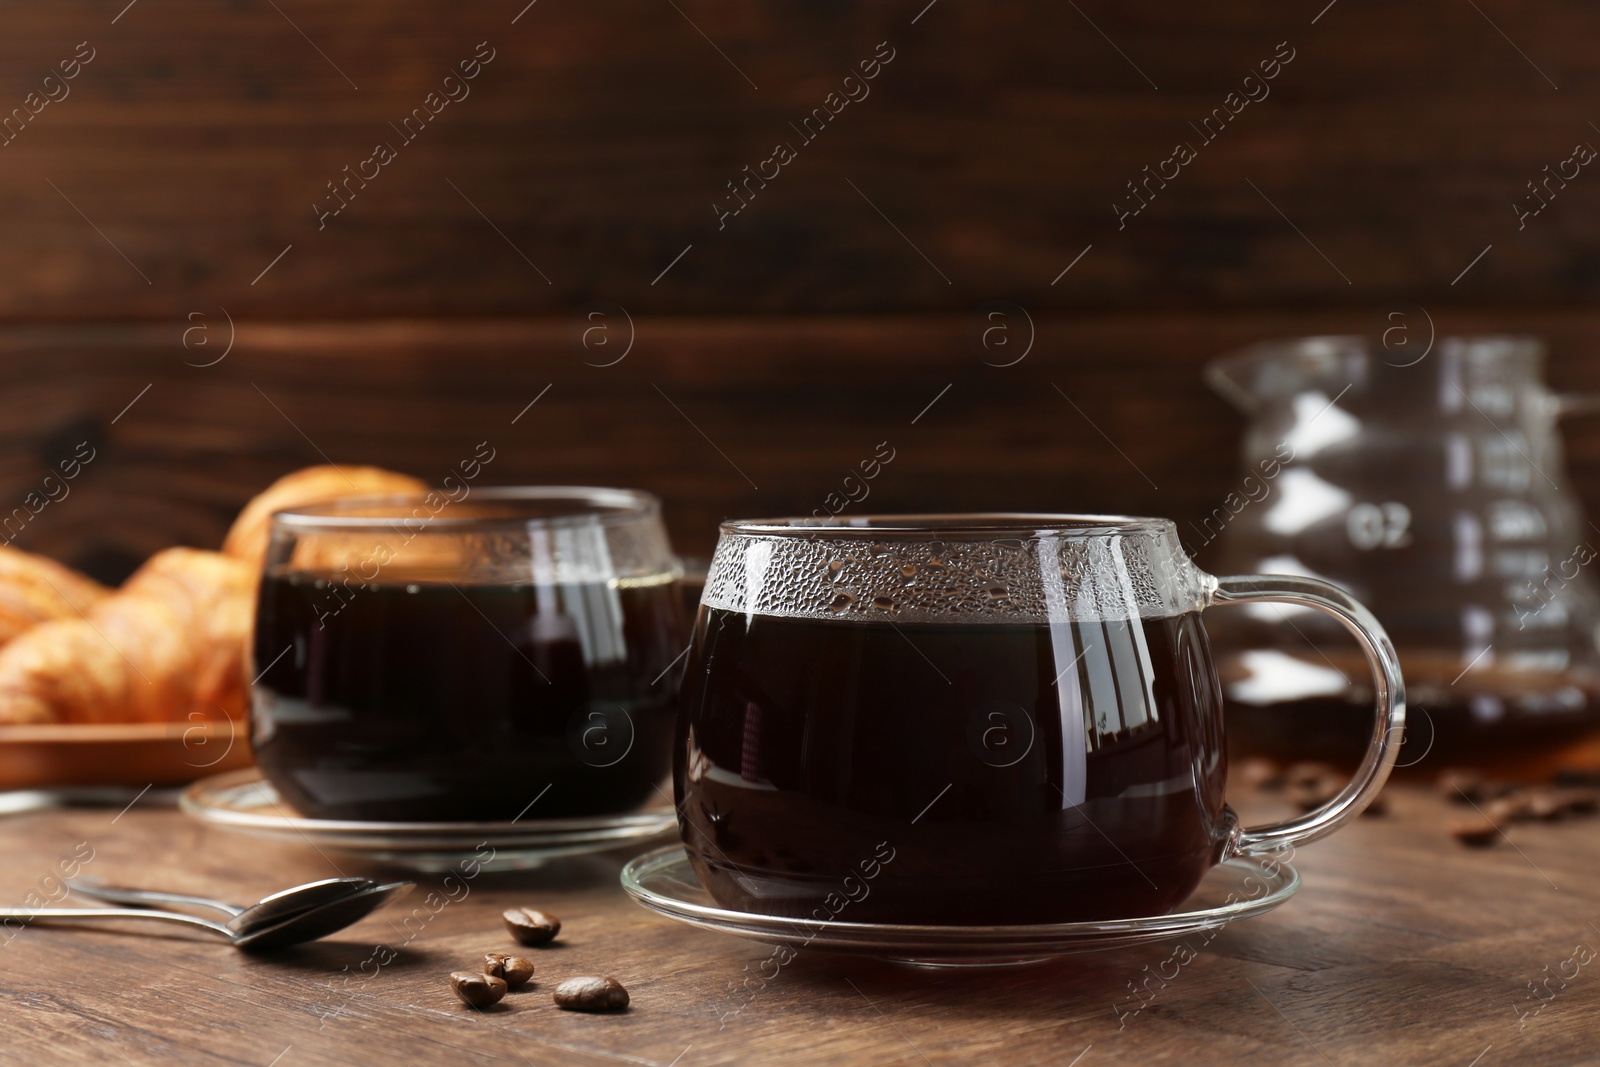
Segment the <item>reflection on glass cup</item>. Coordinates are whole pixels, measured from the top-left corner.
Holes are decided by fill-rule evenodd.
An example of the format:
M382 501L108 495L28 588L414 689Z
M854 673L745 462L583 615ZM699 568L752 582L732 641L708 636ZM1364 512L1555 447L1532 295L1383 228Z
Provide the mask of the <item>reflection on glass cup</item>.
M1390 772L1404 716L1403 689L1392 647L1371 614L1331 585L1298 577L1213 578L1192 566L1167 519L1083 516L955 515L725 523L708 575L685 674L675 758L675 781L686 849L705 888L724 907L794 917L919 924L993 924L1071 921L1159 914L1180 905L1211 866L1230 856L1274 852L1327 834L1362 809ZM1344 622L1369 654L1378 697L1366 758L1349 786L1326 806L1287 823L1244 829L1224 802L1226 767L1219 687L1200 612L1228 601L1274 601L1314 607Z
M252 732L256 761L279 792L304 814L330 818L439 821L569 817L626 811L651 798L666 772L674 711L674 663L688 640L676 565L653 496L615 488L476 489L467 499L439 507L439 498L357 499L276 514L258 601L253 650Z

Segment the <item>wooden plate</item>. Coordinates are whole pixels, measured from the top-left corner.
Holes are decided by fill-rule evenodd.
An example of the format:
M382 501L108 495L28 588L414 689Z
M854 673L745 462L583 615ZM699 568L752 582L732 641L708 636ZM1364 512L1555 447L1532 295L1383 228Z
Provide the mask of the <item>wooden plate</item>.
M0 726L0 789L23 789L75 785L181 785L209 775L249 766L252 761L246 724L195 720L164 723L31 725Z

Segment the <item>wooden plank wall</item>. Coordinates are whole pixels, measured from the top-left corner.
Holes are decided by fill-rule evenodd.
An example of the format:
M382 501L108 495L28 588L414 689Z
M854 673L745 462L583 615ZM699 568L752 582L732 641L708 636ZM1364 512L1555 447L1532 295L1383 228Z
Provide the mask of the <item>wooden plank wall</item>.
M0 501L19 499L82 439L101 448L83 476L16 540L114 576L160 543L214 543L233 508L282 469L328 456L440 472L479 439L506 440L500 479L637 484L665 494L681 547L704 553L720 516L812 510L882 440L898 455L874 486L871 507L1125 509L1196 519L1230 489L1240 421L1197 382L1206 357L1264 336L1367 329L1425 308L1440 330L1534 330L1553 340L1552 378L1563 388L1600 390L1589 307L1600 285L1600 178L1572 159L1579 143L1600 144L1600 76L1591 60L1600 11L1569 0L1528 9L1507 3L1237 2L1224 5L820 0L498 0L483 2L65 0L0 12L0 223ZM995 300L1012 304L1010 338L1037 338L1024 361L974 345L975 324ZM1600 427L1573 424L1571 465L1593 512L1600 503ZM513 427L509 419L547 384L552 389ZM748 166L769 176L728 194Z

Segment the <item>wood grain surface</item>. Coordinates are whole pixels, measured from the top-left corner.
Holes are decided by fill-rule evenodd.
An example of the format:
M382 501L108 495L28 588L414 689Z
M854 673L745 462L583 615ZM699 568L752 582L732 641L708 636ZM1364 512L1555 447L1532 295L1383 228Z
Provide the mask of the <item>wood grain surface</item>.
M436 482L485 440L496 451L482 484L624 484L659 493L680 552L708 556L722 518L811 513L845 490L843 481L886 442L894 457L846 513L954 510L1101 511L1169 516L1186 532L1237 487L1243 419L1201 383L1202 367L1215 354L1264 338L1369 328L1364 316L1347 314L1010 317L1011 346L986 349L973 338L993 323L968 316L689 319L611 314L611 318L305 323L226 321L19 327L0 330L0 516L7 515L85 441L96 451L64 496L29 519L12 540L116 581L156 549L174 543L213 548L243 503L287 470L324 461L383 464ZM1561 391L1600 392L1595 313L1438 314L1436 333L1526 329L1550 338L1550 379ZM1592 514L1600 514L1600 420L1577 418L1565 427L1570 471Z
M439 0L203 4L67 0L8 11L0 41L0 115L56 92L0 150L6 239L0 246L0 318L174 318L220 305L250 316L520 315L609 298L642 313L965 311L996 297L1039 308L1349 307L1394 297L1459 306L1573 304L1600 294L1600 179L1581 169L1524 225L1513 206L1594 131L1597 73L1589 55L1600 13L1584 4L1296 2L1080 4L730 0L451 3ZM396 129L482 42L495 58L409 141ZM714 208L783 142L797 155L724 225ZM398 157L347 193L348 207L322 225L315 209L384 142ZM1123 223L1123 207L1181 143L1197 156L1142 194L1150 205ZM862 92L808 142L797 129L833 93ZM886 42L895 57L862 89L844 84ZM44 83L86 40L95 57L69 82ZM1494 249L1458 284L1454 279L1490 244ZM1260 66L1293 55L1265 82Z
M1390 811L1301 850L1294 861L1306 880L1300 894L1274 913L1228 926L1181 968L1172 963L1176 944L1157 944L1002 972L922 971L803 950L719 1028L719 1021L742 1002L731 993L769 952L764 946L673 924L630 903L616 882L625 854L574 858L525 874L481 874L434 913L422 904L426 891L445 892L438 876L426 876L413 898L326 941L269 958L242 955L210 940L37 927L5 932L0 999L7 1037L0 1060L9 1063L249 1064L288 1067L382 1063L645 1064L705 1067L716 1064L1213 1064L1572 1064L1593 1062L1600 981L1577 948L1600 946L1600 893L1590 877L1600 856L1595 822L1513 826L1499 847L1471 851L1452 842L1441 828L1453 809L1420 785L1389 788ZM121 815L114 809L25 814L0 819L0 900L13 905L50 892L63 859L94 852L81 873L117 883L158 885L244 901L301 880L368 870L351 858L224 835L142 801ZM513 904L534 904L564 919L558 946L534 951L538 985L485 1016L456 1002L445 977L488 951L513 949L497 914ZM609 972L632 991L626 1014L587 1017L554 1009L549 992L563 976ZM1271 797L1236 798L1251 819L1286 814ZM1147 987L1139 1013L1129 985Z

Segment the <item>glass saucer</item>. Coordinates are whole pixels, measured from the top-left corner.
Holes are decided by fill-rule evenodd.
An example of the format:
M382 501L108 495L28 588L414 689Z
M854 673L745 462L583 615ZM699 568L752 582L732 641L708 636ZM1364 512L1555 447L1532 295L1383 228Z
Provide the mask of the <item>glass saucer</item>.
M871 956L895 962L932 967L991 967L1035 963L1065 956L1176 938L1199 931L1223 928L1235 920L1263 914L1286 902L1300 887L1299 873L1282 861L1272 871L1254 859L1230 859L1208 872L1182 911L1162 915L1101 921L999 926L901 925L837 921L821 923L719 908L700 884L682 847L664 847L634 858L621 872L622 887L643 907L692 926L773 944Z
M181 810L212 828L316 848L431 872L448 871L475 860L481 870L509 870L533 868L552 858L603 851L624 845L641 844L675 827L675 813L669 806L594 817L543 820L525 819L502 822L376 822L317 819L298 816L255 768L208 777L190 786L178 800Z

